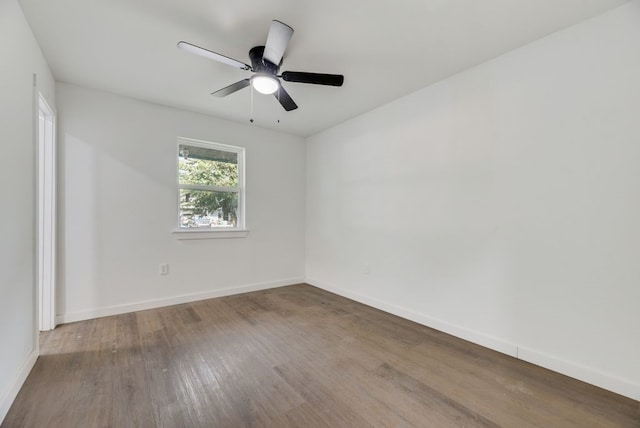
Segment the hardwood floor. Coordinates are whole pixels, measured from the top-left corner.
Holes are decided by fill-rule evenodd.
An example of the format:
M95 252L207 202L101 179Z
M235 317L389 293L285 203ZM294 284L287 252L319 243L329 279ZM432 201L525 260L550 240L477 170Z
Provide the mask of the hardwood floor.
M306 285L299 285L68 324L42 335L41 355L1 427L290 427L581 427L640 427L640 403L504 355Z

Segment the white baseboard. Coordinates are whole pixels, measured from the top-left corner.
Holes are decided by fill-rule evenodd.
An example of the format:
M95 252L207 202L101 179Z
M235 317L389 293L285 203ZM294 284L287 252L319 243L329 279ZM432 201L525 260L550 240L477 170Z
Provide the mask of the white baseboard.
M561 359L557 357L539 351L524 347L519 347L518 352L518 358L522 360L548 369L582 381L636 400L640 400L640 385L618 377L585 366Z
M213 290L164 298L124 304L73 312L57 315L56 320L57 324L61 324L85 320L120 314L186 303L202 300L268 289L302 283L304 282L304 278L300 277L276 281Z
M1 425L17 395L36 362L38 357L38 350L34 349L27 357L7 387L0 396L0 423Z
M517 357L517 346L506 341L469 329L465 328L404 308L375 299L338 287L321 282L310 278L306 278L306 283L381 310L435 329L511 356Z
M305 282L314 286L364 304L452 335L465 340L559 373L636 400L640 400L640 385L621 378L570 362L548 354L525 347L466 328L455 325L411 310L375 299L332 285L310 278L306 278Z

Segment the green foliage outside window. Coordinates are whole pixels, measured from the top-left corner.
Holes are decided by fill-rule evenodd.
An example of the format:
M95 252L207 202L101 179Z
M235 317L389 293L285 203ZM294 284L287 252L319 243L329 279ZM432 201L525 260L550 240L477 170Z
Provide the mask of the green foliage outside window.
M238 192L234 190L230 192L217 190L180 188L180 209L181 227L235 227L237 223ZM219 153L228 154L217 150L206 150L207 158L194 158L188 156L188 146L182 146L179 161L179 185L190 185L232 189L238 187L238 168L237 161L224 159L220 160L212 159L213 154Z

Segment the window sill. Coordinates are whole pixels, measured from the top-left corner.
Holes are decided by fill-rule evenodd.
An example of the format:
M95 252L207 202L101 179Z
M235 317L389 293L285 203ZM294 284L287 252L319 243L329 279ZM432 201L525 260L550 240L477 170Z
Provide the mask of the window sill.
M208 230L204 231L200 230L174 230L173 233L176 239L181 240L210 239L242 238L246 237L249 233L249 229L224 229L222 230Z

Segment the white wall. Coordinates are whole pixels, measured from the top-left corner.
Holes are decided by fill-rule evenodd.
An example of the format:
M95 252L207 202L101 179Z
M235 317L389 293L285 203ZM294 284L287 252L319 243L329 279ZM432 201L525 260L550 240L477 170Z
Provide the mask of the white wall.
M304 197L305 145L301 138L188 112L160 106L59 82L57 86L58 125L60 160L58 302L59 320L64 322L273 286L301 282L304 278ZM176 153L178 136L246 147L246 216L249 235L245 238L196 240L177 240L173 232L177 223ZM169 263L169 275L160 277L158 270L159 263Z
M0 157L3 165L0 169L0 192L2 199L0 215L0 423L37 357L36 289L35 278L36 263L35 252L36 173L35 116L37 109L35 94L41 90L52 106L54 102L54 80L16 0L0 0ZM33 87L33 73L37 74L38 88Z
M307 139L307 213L306 276L311 283L615 391L640 399L640 147L640 2L635 2L536 42ZM364 274L364 263L370 264L370 274Z

